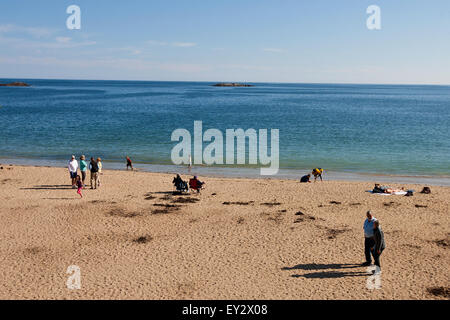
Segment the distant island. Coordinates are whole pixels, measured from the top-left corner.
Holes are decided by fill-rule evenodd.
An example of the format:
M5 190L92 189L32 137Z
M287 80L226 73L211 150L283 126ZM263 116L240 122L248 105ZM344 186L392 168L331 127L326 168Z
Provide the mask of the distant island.
M211 86L222 87L253 87L254 85L247 84L235 83L218 83Z
M30 85L26 83L22 82L11 82L13 83L1 84L0 83L0 87L29 87Z

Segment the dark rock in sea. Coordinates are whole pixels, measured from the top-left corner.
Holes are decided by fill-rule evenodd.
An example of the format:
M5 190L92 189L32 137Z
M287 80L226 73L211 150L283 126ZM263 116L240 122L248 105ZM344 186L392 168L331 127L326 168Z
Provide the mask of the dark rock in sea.
M220 87L253 87L254 85L247 84L235 83L218 83L211 86Z
M0 83L0 87L29 87L30 85L26 83L22 82L11 82L13 83L1 84Z

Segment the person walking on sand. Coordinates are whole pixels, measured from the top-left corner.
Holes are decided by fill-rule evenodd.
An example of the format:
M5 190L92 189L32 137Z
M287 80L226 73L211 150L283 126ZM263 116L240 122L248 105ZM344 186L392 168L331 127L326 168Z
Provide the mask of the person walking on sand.
M82 194L82 190L84 186L81 180L81 178L78 174L76 180L77 190L78 188L77 192L80 196L81 198L83 197Z
M81 179L83 186L84 189L85 187L85 182L87 170L87 164L85 160L85 156L83 154L80 158L80 165Z
M93 157L91 157L89 167L91 174L90 181L91 179L91 189L97 189L98 181L98 165L96 161L95 161Z
M377 272L381 272L380 260L380 256L383 251L386 247L384 238L384 234L381 228L378 220L375 220L373 224L374 236L374 245L372 248L372 253L375 263L374 261L375 264L378 268Z
M133 170L133 167L131 159L128 157L130 156L126 156L127 166L126 164L127 168L127 171L130 166L131 170Z
M68 167L70 175L72 186L72 188L76 188L76 180L78 168L78 163L73 154L69 162Z
M370 266L371 264L371 250L374 246L375 245L374 234L374 223L377 219L372 215L371 211L367 211L366 215L367 217L365 221L363 226L364 232L365 241L364 244L364 250L365 254L366 262L361 265L363 266Z
M102 161L100 157L98 159L97 157L98 173L98 187L100 187L100 176L102 173Z

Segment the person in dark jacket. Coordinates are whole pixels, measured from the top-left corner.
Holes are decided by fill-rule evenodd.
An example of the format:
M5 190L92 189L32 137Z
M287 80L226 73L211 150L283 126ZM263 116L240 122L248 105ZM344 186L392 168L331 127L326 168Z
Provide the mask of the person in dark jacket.
M91 189L97 189L98 179L98 172L99 170L97 162L95 161L93 157L91 157L91 160L89 166L90 171L91 175L90 177L91 183Z
M374 223L374 236L373 236L375 244L373 248L372 249L372 253L375 263L375 264L381 271L380 262L380 256L383 251L386 247L384 238L384 234L379 224L379 220L375 220Z
M311 175L309 174L302 176L300 180L301 183L307 183L311 182L310 179Z
M367 211L366 215L367 219L364 222L364 227L363 225L364 233L364 239L365 237L364 246L364 251L366 260L367 261L362 264L362 266L370 266L371 264L371 250L375 244L374 239L374 223L377 219L373 216L371 211Z

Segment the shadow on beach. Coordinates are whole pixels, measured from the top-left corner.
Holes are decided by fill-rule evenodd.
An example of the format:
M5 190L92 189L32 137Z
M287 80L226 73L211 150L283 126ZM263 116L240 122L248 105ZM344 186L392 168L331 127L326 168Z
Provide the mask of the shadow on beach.
M300 274L295 274L290 276L297 279L301 277L306 278L341 278L346 277L367 276L366 272L329 271L320 271L318 272L314 272L298 275ZM283 267L282 270L306 270L310 271L314 270L337 269L349 269L361 267L361 265L357 264L301 264L291 267Z
M361 267L361 265L359 264L317 264L311 263L313 264L301 264L291 267L283 267L282 270L314 270L333 269L339 269L354 268Z
M313 278L311 279L317 278L321 279L328 278L335 278L352 277L363 276L367 277L369 275L365 272L348 272L328 271L324 271L322 272L317 272L309 273L301 275L293 275L290 277L297 278L301 278L299 277L308 278Z

